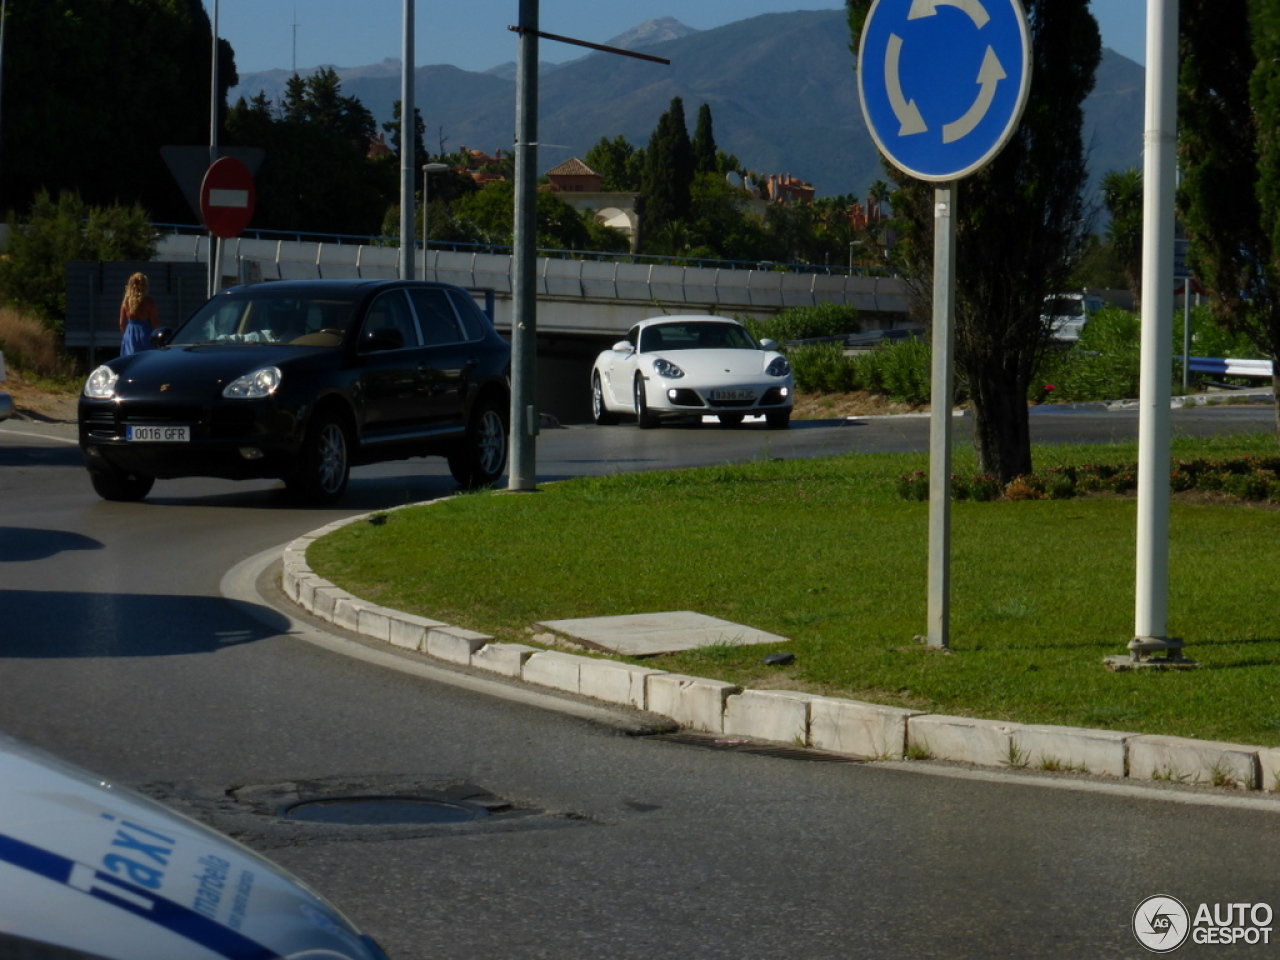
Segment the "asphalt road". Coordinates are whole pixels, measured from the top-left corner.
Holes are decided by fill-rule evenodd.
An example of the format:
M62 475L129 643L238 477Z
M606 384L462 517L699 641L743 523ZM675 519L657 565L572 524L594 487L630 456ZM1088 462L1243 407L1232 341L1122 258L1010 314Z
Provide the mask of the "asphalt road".
M835 763L674 742L642 734L646 718L619 713L607 723L528 702L507 686L486 692L334 652L325 632L272 602L270 570L253 582L263 598L249 608L222 595L228 572L337 517L452 492L444 463L426 460L359 469L341 509L296 509L271 482L161 481L146 503L114 505L95 498L66 427L0 423L0 729L165 800L248 842L322 891L397 958L1050 958L1145 957L1129 926L1143 898L1167 893L1187 904L1280 903L1273 866L1280 849L1280 801L1208 789L1144 788L1076 777L994 773L938 764ZM926 449L927 419L796 425L791 431L580 427L546 431L539 441L539 479L849 450ZM271 814L287 798L410 789L438 797L485 799L495 816L458 826L330 826L282 822ZM1095 412L1036 416L1034 433L1048 442L1125 439L1136 435L1136 414ZM1220 407L1176 412L1174 429L1213 433L1271 429L1269 408ZM1187 943L1177 954L1198 957L1274 956L1279 947Z

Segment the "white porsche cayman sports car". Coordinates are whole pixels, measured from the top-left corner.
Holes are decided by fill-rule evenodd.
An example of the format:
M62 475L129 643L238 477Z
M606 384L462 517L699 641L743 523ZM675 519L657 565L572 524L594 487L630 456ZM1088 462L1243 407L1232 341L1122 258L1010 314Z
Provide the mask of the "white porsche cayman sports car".
M597 357L591 375L592 409L596 424L615 424L621 414L634 415L641 429L655 428L663 418L715 415L723 425L738 425L747 415L763 415L770 429L788 428L795 396L791 366L770 339L758 343L738 321L716 316L665 316L643 320L630 330L627 337Z

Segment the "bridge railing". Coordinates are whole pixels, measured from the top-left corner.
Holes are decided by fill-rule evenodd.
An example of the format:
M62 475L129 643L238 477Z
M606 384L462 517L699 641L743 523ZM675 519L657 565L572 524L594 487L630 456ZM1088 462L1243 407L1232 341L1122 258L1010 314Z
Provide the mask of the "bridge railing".
M571 257L550 255L569 251L540 251L548 255L538 257L535 286L538 297L551 299L681 304L771 311L789 307L835 303L852 305L864 313L906 315L907 300L901 280L889 276L777 269L773 264L600 255ZM395 278L399 273L400 247L325 240L246 235L223 243L224 272L242 281L333 278ZM431 245L419 275L467 287L493 289L500 299L511 294L511 255L496 248L467 245L439 246ZM184 261L208 260L208 236L178 232L162 236L157 259Z

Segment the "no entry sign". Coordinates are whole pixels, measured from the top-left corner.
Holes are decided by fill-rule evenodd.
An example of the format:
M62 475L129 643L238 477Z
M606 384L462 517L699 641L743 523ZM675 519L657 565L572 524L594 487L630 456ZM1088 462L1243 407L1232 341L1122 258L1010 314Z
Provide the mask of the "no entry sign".
M254 211L256 196L252 174L243 162L232 157L222 157L210 166L203 179L200 194L200 211L205 224L211 233L223 239L236 237L247 227Z

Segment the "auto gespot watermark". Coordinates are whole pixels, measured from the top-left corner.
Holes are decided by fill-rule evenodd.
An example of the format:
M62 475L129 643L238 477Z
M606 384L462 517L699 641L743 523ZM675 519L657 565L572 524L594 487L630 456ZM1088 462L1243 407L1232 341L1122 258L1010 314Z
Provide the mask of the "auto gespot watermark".
M1240 944L1267 944L1271 942L1273 910L1267 903L1200 903L1193 914L1177 898L1166 895L1156 895L1144 899L1135 909L1132 920L1133 933L1142 946L1153 953L1170 953L1182 946L1188 939L1197 944L1231 945Z

